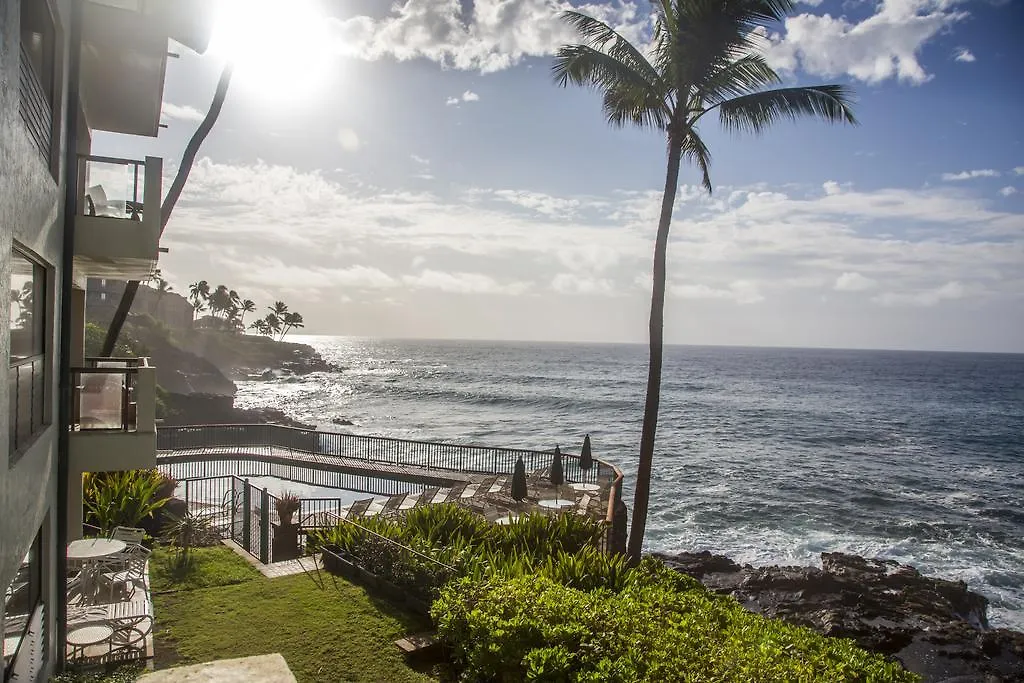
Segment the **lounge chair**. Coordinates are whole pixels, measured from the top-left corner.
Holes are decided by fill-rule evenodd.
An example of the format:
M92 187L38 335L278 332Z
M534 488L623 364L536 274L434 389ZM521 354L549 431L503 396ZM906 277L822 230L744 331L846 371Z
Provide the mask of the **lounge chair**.
M589 494L585 494L578 500L577 505L577 514L582 515L587 515L589 506L591 501L591 497Z
M468 482L460 482L449 489L448 493L444 501L446 503L459 501L468 485Z
M488 494L493 486L498 480L498 475L486 477L480 481L475 491L474 495L484 495Z
M373 501L373 497L356 501L350 506L345 518L345 519L350 520L363 516Z
M431 504L439 491L441 487L427 487L422 493L417 500L414 507L419 507Z
M385 502L380 514L385 515L393 512L405 501L409 494L407 493L401 493L392 496Z

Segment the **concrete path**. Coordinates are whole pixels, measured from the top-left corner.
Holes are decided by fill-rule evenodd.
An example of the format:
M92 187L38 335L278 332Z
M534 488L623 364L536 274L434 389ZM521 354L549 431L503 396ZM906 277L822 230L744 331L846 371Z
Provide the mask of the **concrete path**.
M209 663L166 669L145 674L136 680L142 683L248 683L258 681L262 683L297 683L295 678L281 654L271 654L235 659L214 661Z

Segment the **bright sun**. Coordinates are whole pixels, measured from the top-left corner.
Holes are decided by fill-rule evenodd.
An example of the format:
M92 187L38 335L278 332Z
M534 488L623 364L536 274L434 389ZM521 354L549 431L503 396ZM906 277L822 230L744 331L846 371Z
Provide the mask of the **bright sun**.
M313 0L220 0L209 51L235 64L235 80L241 80L276 98L290 98L307 95L326 84L326 76L332 65L332 40L326 17Z

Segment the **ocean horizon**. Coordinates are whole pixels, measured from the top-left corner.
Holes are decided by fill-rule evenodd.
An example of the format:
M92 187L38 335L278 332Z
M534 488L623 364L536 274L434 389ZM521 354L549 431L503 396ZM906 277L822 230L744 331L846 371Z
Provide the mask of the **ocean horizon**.
M646 549L667 552L710 550L750 564L819 564L819 553L836 551L899 560L937 577L962 580L989 599L992 625L1024 628L1024 354L980 352L667 345ZM288 339L309 344L343 371L238 383L238 408L274 407L323 430L459 443L578 451L585 433L592 435L595 455L620 465L625 474L624 501L631 507L647 365L647 344L385 339L307 335Z

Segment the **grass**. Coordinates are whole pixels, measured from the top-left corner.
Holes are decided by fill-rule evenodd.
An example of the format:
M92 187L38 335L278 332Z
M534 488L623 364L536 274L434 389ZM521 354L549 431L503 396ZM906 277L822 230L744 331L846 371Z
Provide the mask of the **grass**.
M150 559L150 579L152 592L157 593L230 585L251 581L262 576L259 572L242 558L224 546L192 549L192 565L188 571L183 571L175 565L176 555L163 546L155 548Z
M323 573L321 585L305 574L273 579L266 579L226 547L204 549L204 561L196 566L195 575L165 582L170 591L154 595L156 668L281 652L299 682L318 683L323 681L422 682L434 679L407 666L393 642L400 637L427 628L427 624L370 595L361 588ZM150 569L153 583L163 570ZM252 575L242 572L235 562L241 562ZM215 586L217 580L230 583Z

